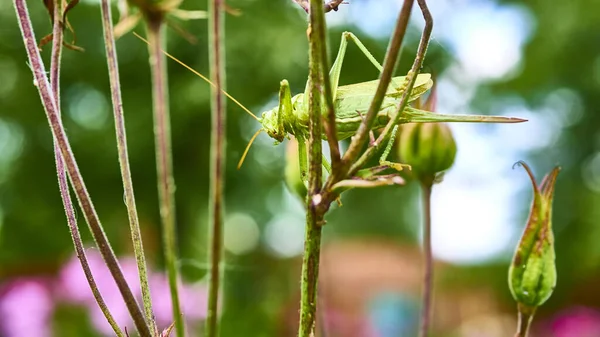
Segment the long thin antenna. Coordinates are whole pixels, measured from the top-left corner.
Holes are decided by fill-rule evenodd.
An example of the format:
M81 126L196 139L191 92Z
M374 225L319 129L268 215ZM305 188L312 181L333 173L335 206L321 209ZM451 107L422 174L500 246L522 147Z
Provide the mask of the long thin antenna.
M248 144L238 164L237 169L239 170L241 167L247 155L252 144L256 138L263 130L261 127L254 135L253 135Z
M216 88L216 85L212 82L206 77L180 60L174 56L165 51L166 50L161 49L161 52L174 61L178 63L193 73L201 78L212 86ZM260 119L248 109L234 98L225 91L219 88L224 95L230 99L241 108L255 119L260 122ZM144 42L148 44L149 42L134 31L133 34Z

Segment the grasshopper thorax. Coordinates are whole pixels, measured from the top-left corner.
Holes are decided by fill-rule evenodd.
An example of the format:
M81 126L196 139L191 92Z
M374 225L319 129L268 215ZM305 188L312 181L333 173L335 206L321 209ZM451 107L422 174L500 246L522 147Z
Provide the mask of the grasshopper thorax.
M277 141L277 143L283 142L286 135L286 132L282 123L280 123L279 114L279 108L275 107L262 113L261 118L259 118L262 128L269 136Z

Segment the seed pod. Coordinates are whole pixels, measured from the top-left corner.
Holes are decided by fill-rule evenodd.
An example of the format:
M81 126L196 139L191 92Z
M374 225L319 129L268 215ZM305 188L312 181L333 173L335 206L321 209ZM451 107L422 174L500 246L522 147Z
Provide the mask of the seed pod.
M516 249L512 263L509 269L509 287L514 299L522 306L533 308L540 306L550 297L556 284L557 275L555 264L554 238L552 231L551 213L555 182L561 167L556 167L544 177L540 186L538 186L530 169L524 162L518 162L526 170L533 184L534 195L527 223L519 243Z
M450 168L454 162L457 149L455 142L450 129L445 123L414 123L401 126L400 136L399 155L403 163L411 165L413 174L420 180L429 179L433 179L437 174Z

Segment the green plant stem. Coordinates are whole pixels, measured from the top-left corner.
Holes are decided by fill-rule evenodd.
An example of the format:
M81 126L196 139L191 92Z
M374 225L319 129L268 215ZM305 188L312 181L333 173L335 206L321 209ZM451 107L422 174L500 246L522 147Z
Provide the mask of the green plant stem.
M319 265L320 259L320 250L324 213L317 211L318 206L324 201L321 195L322 179L322 153L321 142L322 126L321 99L322 95L321 90L324 86L324 78L323 74L326 70L326 65L322 63L325 59L321 54L326 52L325 27L325 21L322 0L310 0L309 47L309 135L308 143L309 151L309 160L307 208L304 252L301 276L301 292L300 315L298 337L304 337L315 336Z
M378 110L379 110L392 77L398 61L400 48L403 42L414 1L415 0L405 0L399 14L396 24L384 61L377 88L369 109L350 145L342 158L340 167L332 172L325 184L324 192L324 201L321 207L321 212L325 212L328 208L331 201L337 197L335 193L330 192L334 185L348 176L351 165L356 159L362 150L368 138L368 134L371 129Z
M403 93L395 115L387 124L375 142L375 144L367 149L352 166L349 171L350 176L354 174L371 158L379 151L382 145L387 143L392 134L394 128L397 124L405 108L408 103L408 99L413 88L418 74L422 66L425 56L433 27L433 19L430 13L425 0L417 0L425 21L425 26L419 44L416 57L409 73L407 86Z
M527 337L531 323L533 319L536 309L523 305L519 303L518 306L518 316L517 331L514 337Z
M433 290L433 261L431 239L431 205L432 183L422 183L423 207L423 215L424 219L423 230L423 248L425 264L424 268L423 289L423 296L421 314L420 337L428 337L431 318Z
M112 22L110 5L108 0L101 0L102 21L109 76L114 117L119 160L127 210L135 256L137 265L146 320L150 325L153 331L157 334L157 328L154 317L146 263L136 205L128 155L126 132L123 109L123 104L121 95L119 74L116 50Z
M26 51L35 82L55 140L61 152L67 171L85 218L99 250L109 270L115 281L141 337L151 337L150 329L145 321L144 316L134 296L125 279L116 257L107 238L94 207L80 172L60 118L60 114L54 94L51 89L39 51L28 11L24 0L13 0Z
M152 76L155 146L157 166L159 201L162 229L164 253L170 289L174 322L177 336L181 337L185 336L185 328L183 323L178 291L178 285L179 279L176 258L175 197L174 198L175 185L173 176L170 119L168 105L167 77L165 57L162 51L162 45L166 43L163 30L163 17L148 19L148 33L150 65Z
M217 337L219 333L219 299L221 279L221 264L223 252L223 225L224 197L223 193L225 181L226 135L226 125L225 102L223 93L225 82L225 58L223 45L224 41L224 16L223 9L225 5L223 0L210 0L209 5L209 15L208 19L209 35L210 79L216 85L211 88L211 115L212 119L211 132L211 161L209 201L209 227L208 244L210 248L209 253L209 280L207 317L204 334L208 337Z
M322 233L322 227L319 222L324 218L316 216L315 212L308 210L307 215L305 237L304 253L301 276L301 292L300 315L300 320L298 337L309 337L314 336L316 323L318 274L320 261L320 249Z
M322 47L318 48L319 56L318 62L320 67L321 78L323 91L323 99L325 100L326 116L324 127L327 137L328 144L330 151L332 172L339 170L341 164L341 158L339 146L339 142L337 138L336 122L336 118L329 72L329 65L326 45L326 33L324 17L322 13L323 19L323 24L321 29L315 29L314 34L317 34L320 41L324 41ZM341 4L341 0L335 7L336 9L340 2Z
M54 140L54 150L59 189L64 207L68 225L75 250L85 276L94 297L105 317L115 333L119 337L124 337L123 333L117 324L109 310L98 288L90 268L77 224L74 208L69 191L68 180L62 156L56 140ZM62 50L63 37L62 6L61 0L54 0L53 27L53 42L51 55L50 78L50 85L56 101L56 106L60 107L60 66Z
M384 61L377 88L366 115L343 158L344 166L347 166L345 174L353 161L354 162L360 153L366 142L376 116L381 106L397 64L399 59L399 53L407 28L414 0L405 0L399 14L393 36L392 37Z

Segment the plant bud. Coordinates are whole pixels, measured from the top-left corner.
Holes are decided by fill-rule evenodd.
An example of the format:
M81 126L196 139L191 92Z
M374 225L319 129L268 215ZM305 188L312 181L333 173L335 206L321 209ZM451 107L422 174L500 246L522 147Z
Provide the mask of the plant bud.
M411 165L413 174L421 181L428 180L433 180L437 174L450 168L454 162L457 149L453 136L449 127L444 123L413 123L404 125L400 128L399 155L403 163Z
M556 284L557 274L555 264L554 239L552 229L551 216L554 187L560 168L556 167L543 178L542 183L538 186L530 169L524 162L518 162L525 168L533 184L534 195L528 220L519 243L516 249L512 263L509 269L509 287L514 299L522 306L530 308L535 308L543 304L551 295Z
M398 153L403 163L411 165L412 169L412 174L423 183L432 184L437 174L450 168L454 162L457 149L456 144L449 126L445 123L409 123L401 126L400 131ZM435 86L426 101L420 100L416 102L415 108L430 111L434 111L436 102L436 90Z

